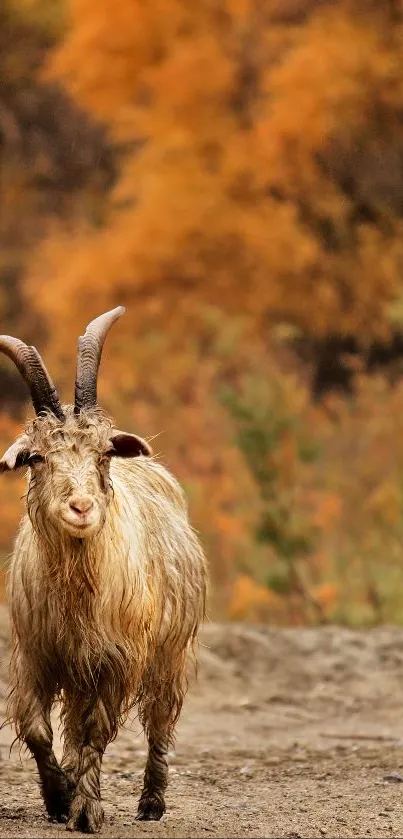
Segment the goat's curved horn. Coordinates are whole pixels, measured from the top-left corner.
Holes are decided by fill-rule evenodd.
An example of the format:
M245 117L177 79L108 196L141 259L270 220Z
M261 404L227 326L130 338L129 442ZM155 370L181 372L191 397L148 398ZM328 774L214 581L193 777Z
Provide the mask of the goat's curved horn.
M91 408L97 405L97 377L104 341L109 330L115 321L125 313L125 308L120 306L103 314L91 321L88 325L83 336L79 337L75 391L75 404L74 411L77 415L81 408Z
M27 345L19 339L4 335L0 337L0 350L13 361L30 389L31 396L36 415L48 409L60 420L64 420L65 416L55 387L42 359L35 347Z

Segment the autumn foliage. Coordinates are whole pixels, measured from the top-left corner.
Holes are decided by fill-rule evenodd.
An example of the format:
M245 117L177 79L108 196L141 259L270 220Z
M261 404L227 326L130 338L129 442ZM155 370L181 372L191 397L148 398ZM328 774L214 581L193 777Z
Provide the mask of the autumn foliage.
M76 338L89 318L122 302L128 313L110 337L100 377L100 398L120 424L154 439L154 448L181 479L188 494L195 526L200 530L212 565L211 613L220 617L278 622L365 622L403 619L402 420L403 384L355 370L353 396L331 394L319 405L312 401L309 370L295 355L295 339L322 341L334 335L351 336L364 351L375 340L386 341L403 326L403 202L403 11L401 2L265 0L118 0L9 0L6 25L38 45L28 69L19 39L0 44L0 70L7 83L7 110L0 105L0 184L4 217L0 227L0 305L4 331L15 331L42 349L65 400L71 399ZM0 418L0 439L6 446L20 420L25 392L6 360L0 360L3 391ZM2 550L7 551L18 514L19 481L6 485L1 479ZM18 155L6 141L13 129L21 139ZM32 105L27 119L27 87Z

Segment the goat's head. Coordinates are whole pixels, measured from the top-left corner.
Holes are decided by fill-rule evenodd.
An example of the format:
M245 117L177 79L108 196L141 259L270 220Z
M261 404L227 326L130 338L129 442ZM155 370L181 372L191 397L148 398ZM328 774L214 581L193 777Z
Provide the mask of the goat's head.
M52 530L56 528L82 539L93 535L100 530L105 520L106 510L111 497L110 462L112 457L132 458L140 455L147 456L152 453L148 443L136 435L120 432L97 406L97 377L104 340L110 327L125 311L123 307L119 307L91 321L79 342L74 406L61 406L55 387L37 350L10 336L0 336L0 349L14 361L30 389L33 404L37 415L5 453L0 461L0 471L10 471L25 466L29 466L28 512L35 527Z

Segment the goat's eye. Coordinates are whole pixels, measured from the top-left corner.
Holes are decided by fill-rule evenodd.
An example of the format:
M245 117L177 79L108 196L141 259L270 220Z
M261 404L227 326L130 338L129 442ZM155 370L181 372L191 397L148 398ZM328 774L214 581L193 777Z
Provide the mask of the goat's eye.
M38 463L44 462L44 457L38 453L34 453L30 455L28 459L28 463L30 466L34 465Z

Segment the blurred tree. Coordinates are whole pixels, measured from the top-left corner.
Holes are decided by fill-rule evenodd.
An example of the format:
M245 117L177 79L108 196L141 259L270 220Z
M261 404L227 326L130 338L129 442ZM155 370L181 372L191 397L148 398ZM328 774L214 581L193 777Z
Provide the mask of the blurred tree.
M365 0L328 3L285 3L233 0L220 4L203 0L196 10L180 0L121 0L117 10L105 0L69 0L70 32L53 59L52 71L92 113L110 126L116 138L137 144L134 153L128 156L113 201L107 230L92 244L97 252L104 247L103 240L116 241L116 264L109 258L101 274L109 285L117 268L130 289L159 289L169 284L169 296L200 297L232 311L248 311L263 328L279 319L297 324L308 333L323 336L333 332L354 334L363 342L390 331L390 303L401 295L403 162L400 112L403 100L403 31L396 4L381 5Z
M191 6L183 0L64 0L11 0L1 28L0 155L0 310L8 325L43 348L65 397L71 400L76 336L92 316L117 303L128 303L128 313L110 337L101 371L100 397L119 423L155 438L153 443L183 481L211 558L215 614L282 620L352 619L356 612L366 621L399 611L399 602L380 580L380 550L387 533L390 578L399 589L400 535L397 423L390 425L387 411L400 412L402 396L358 377L358 390L351 403L329 402L329 417L311 407L306 381L295 378L295 363L284 348L290 335L333 358L335 341L356 351L389 339L402 322L403 56L402 3L367 0L205 0ZM13 408L9 383L4 379L2 407ZM30 247L46 234L46 240L34 256ZM7 360L0 361L0 372L12 377ZM3 414L5 438L13 424ZM56 42L45 73L40 68ZM29 252L29 271L21 282ZM344 466L352 459L354 475Z
M403 31L397 4L381 5L365 0L316 3L249 0L202 0L196 8L180 0L122 0L113 6L106 0L66 0L67 35L52 56L45 78L64 82L77 103L106 126L121 152L119 177L99 221L55 228L35 261L23 289L29 311L45 319L55 374L62 387L71 387L74 370L71 352L79 326L103 309L123 301L130 310L109 343L101 380L101 396L118 419L150 435L164 433L160 443L190 492L196 518L214 558L213 576L221 591L221 602L230 604L235 565L248 575L261 551L254 538L259 519L274 588L300 555L316 555L315 539L301 518L304 459L292 435L267 414L258 419L251 404L239 403L239 382L250 374L255 391L262 387L261 368L268 379L274 372L268 336L273 325L287 323L319 341L334 333L353 335L359 345L390 333L401 293L403 160L400 112L403 102ZM234 394L229 417L216 398L224 384ZM289 470L280 461L274 479L270 478L274 452L293 463ZM248 441L257 433L264 450L252 457ZM334 583L314 574L303 589ZM247 424L234 447L231 422ZM257 465L261 456L267 456L262 475ZM322 485L316 502L322 510ZM234 327L242 312L242 327Z
M38 334L38 321L44 325L39 306L31 316L21 318L21 280L33 246L45 235L56 218L68 219L71 215L88 217L94 222L101 211L101 198L114 176L114 157L103 136L103 132L81 111L70 103L65 93L55 87L39 83L36 76L46 53L55 42L54 33L42 25L45 6L50 10L50 4L42 0L27 0L23 5L10 1L0 8L0 269L0 315L10 332L17 331L29 341ZM0 407L18 411L26 396L26 390L19 376L3 356L0 360ZM61 5L54 1L53 10Z

